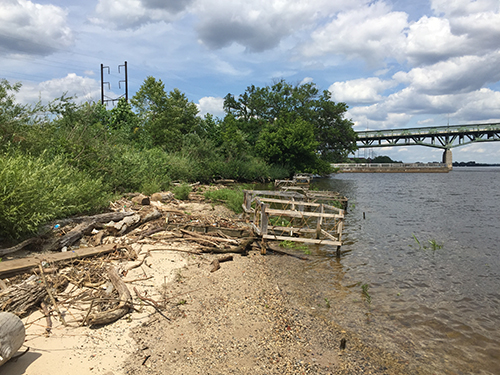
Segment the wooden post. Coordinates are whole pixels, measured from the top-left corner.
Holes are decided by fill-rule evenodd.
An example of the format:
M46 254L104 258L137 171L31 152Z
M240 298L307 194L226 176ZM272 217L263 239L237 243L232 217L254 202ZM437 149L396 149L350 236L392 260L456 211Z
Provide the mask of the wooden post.
M266 254L266 247L265 243L264 236L267 235L268 229L268 224L269 220L267 212L266 211L268 207L269 209L269 204L261 203L261 231L262 239L261 254L264 255Z
M9 360L19 349L23 345L25 338L25 328L20 318L13 314L8 312L0 312L0 366Z
M324 217L320 216L317 221L316 235L316 239L318 239L320 238L322 222ZM322 214L324 213L324 206L322 203L319 207L319 213Z

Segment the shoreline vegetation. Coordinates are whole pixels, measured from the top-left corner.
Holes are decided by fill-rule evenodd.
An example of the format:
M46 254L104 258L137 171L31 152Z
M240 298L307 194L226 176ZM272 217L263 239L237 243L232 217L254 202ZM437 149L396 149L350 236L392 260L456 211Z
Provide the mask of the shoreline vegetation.
M35 233L46 224L69 215L96 213L106 208L107 203L125 193L140 192L149 195L158 191L171 190L174 182L207 183L222 179L230 179L242 183L258 181L267 182L290 177L299 172L325 175L333 172L331 162L342 162L356 147L356 134L352 128L353 123L344 117L347 110L346 103L334 103L328 90L321 93L314 83L293 85L281 80L265 87L250 86L240 95L228 94L224 99L224 118L217 118L209 114L200 118L197 107L178 88L167 92L162 81L148 76L141 87L128 103L123 97L112 110L97 102L80 103L74 98L64 95L47 104L23 105L16 102L15 96L21 85L0 80L0 214L0 242L17 241Z

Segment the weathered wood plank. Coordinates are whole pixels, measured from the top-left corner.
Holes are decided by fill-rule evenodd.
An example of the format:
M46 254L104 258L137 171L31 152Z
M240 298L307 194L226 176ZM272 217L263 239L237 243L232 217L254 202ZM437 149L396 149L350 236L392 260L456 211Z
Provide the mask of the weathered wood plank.
M307 243L318 244L330 245L337 246L341 246L342 244L341 242L337 241L327 240L317 239L301 238L299 237L281 236L268 235L270 234L261 236L265 239L284 241L290 241Z
M282 216L302 218L305 217L331 218L342 219L344 218L344 215L336 214L321 213L311 212L301 212L288 210L268 209L265 211L271 216Z
M105 254L113 251L117 248L115 244L108 244L95 247L83 248L77 249L70 251L57 253L39 254L26 258L19 259L0 262L0 275L1 277L22 272L38 266L41 261L52 262L60 262L74 259L78 259L98 255Z

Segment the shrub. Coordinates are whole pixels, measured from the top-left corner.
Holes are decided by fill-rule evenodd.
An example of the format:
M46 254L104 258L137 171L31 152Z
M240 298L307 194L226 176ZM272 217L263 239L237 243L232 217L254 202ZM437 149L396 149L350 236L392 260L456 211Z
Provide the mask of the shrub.
M204 197L213 201L221 201L230 209L236 213L240 213L243 212L242 205L244 201L244 195L242 189L233 189L223 188L225 189L213 190L209 190L204 193Z
M182 184L174 187L173 190L174 195L176 199L185 200L187 200L192 189L190 185L184 183Z
M95 211L105 206L111 197L107 192L100 179L92 179L87 174L67 165L64 158L59 156L49 160L44 154L36 158L18 153L14 155L4 155L0 160L0 220L0 236L10 238L19 238L26 234L35 233L41 225L45 224L52 220L77 213L82 213Z

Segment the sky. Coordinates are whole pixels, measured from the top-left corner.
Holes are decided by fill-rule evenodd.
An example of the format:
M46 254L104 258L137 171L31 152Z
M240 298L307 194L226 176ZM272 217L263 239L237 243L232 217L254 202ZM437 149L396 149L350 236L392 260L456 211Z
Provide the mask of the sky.
M101 64L110 68L104 70L105 92L107 97L116 98L124 94L124 68L119 66L127 62L130 98L149 75L162 80L167 91L177 88L199 107L201 117L207 113L223 118L223 97L230 93L239 96L250 85L267 86L280 79L295 84L314 82L321 91L329 89L335 102L345 102L349 107L346 118L353 120L355 131L500 122L500 0L314 0L33 0L0 0L0 77L24 85L16 97L20 103L48 102L64 94L77 96L80 101L99 101L101 96ZM386 155L405 162L424 162L441 161L443 150L419 146L359 150L356 156ZM500 142L489 142L453 148L453 160L500 163Z

